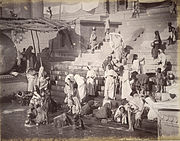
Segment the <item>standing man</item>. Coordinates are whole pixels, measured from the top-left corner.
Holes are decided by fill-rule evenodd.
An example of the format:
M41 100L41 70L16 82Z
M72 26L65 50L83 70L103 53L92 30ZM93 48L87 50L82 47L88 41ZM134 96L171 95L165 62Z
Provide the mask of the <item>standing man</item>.
M33 68L34 70L35 60L35 56L33 52L32 53L33 47L31 46L30 45L27 49L25 55L26 53L27 65L26 71L28 68Z
M105 100L112 99L110 100L115 100L116 87L116 83L117 73L112 69L110 65L108 65L108 67L105 73L105 89L104 94Z
M96 85L95 81L97 74L96 76L96 72L92 69L92 66L91 69L88 65L87 69L88 67L88 71L86 76L87 82L87 91L88 95L93 96L95 96L95 91Z
M91 52L94 53L94 51L97 46L97 40L96 31L96 27L94 27L93 26L92 31L90 38L90 42Z
M114 69L114 65L115 65L113 61L112 60L112 55L110 55L106 58L108 59L105 59L102 65L103 70L106 71L108 65L110 65L112 69Z
M169 38L168 36L169 44L168 45L175 43L177 38L176 35L176 31L175 27L173 27L171 22L168 23L169 31Z
M49 6L47 11L50 15L50 20L52 17L52 11L50 6Z
M110 40L110 34L109 36L110 30L110 20L108 19L106 19L105 24L105 40L104 38L105 42L109 42Z
M22 69L22 72L25 72L26 70L27 61L26 58L26 49L24 47L23 50L21 53L23 57L21 63L22 68L21 66Z
M140 8L139 4L140 6L139 1L139 0L135 1L134 2L134 7L133 11L132 18L136 18L138 14L138 16L139 18Z
M159 68L161 68L162 73L166 68L166 63L167 61L166 56L160 48L158 51L158 62Z

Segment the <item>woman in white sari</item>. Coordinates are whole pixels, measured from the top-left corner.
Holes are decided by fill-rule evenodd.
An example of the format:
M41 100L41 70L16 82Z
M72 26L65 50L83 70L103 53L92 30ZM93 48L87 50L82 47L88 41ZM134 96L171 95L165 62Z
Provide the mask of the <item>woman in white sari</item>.
M122 58L122 52L125 45L124 44L123 38L122 37L120 33L110 33L110 42L109 42L111 47L114 52L114 53L116 60L120 62Z
M74 77L76 84L77 82L78 87L78 91L80 103L81 103L86 96L86 83L84 77L83 77L78 74L77 73Z
M44 67L41 66L38 73L38 76L36 85L39 87L40 91L43 89L46 90L48 89L48 78L45 78L45 73L47 72L44 71Z
M130 94L132 91L129 80L130 76L130 73L128 69L128 66L124 66L124 69L122 79L122 95L121 99L126 99L127 101L130 97Z
M34 90L37 79L37 75L36 71L31 68L29 68L26 73L26 75L28 82L28 86L27 91L29 92L33 92Z

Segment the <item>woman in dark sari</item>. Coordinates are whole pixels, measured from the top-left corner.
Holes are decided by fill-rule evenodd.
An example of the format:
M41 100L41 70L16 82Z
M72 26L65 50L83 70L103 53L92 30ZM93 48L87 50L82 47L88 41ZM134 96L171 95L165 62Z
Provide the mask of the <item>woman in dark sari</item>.
M151 51L152 57L155 59L159 58L158 57L158 49L162 48L161 47L162 41L160 37L159 31L155 31L155 38L151 45L153 47Z

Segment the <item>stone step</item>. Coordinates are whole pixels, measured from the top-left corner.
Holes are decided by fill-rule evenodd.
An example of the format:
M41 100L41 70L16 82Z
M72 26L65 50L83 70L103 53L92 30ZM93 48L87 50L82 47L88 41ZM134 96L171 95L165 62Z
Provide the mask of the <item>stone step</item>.
M140 25L153 26L157 24L155 23L162 23L160 24L168 23L168 21L176 21L176 16L172 15L171 15L168 13L161 13L159 14L155 14L157 15L153 14L152 16L148 14L147 15L147 16L143 18L142 17L140 18L131 18L127 20L124 20L124 22L128 22L132 24L129 25L135 25L133 26L138 25L136 26Z
M98 53L93 53L95 54L89 53L83 53L81 57L81 58L94 59L92 60L99 59L100 52Z
M55 72L54 74L54 70L51 74L51 78L54 79L57 77L59 81L60 80L64 80L65 78L65 74L61 74L64 72L62 71L55 71ZM78 74L84 77L86 77L87 71L85 70L74 70L68 71L68 70L65 72L71 73L75 75L76 74ZM98 76L100 76L104 75L104 71L96 71Z
M57 53L65 53L78 54L78 50L76 49L54 49L53 51Z
M76 57L72 56L63 56L59 57L51 57L51 61L50 59L51 62L56 62L69 61L74 61Z
M55 52L50 56L53 57L69 57L69 56L73 57L77 57L78 55L79 54L67 53Z

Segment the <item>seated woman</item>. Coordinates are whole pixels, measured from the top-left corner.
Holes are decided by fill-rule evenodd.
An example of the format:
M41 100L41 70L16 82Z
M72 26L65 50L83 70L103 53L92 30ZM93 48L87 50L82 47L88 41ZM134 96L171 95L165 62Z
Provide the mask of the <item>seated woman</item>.
M80 103L84 102L85 98L86 100L86 83L85 78L81 76L78 74L77 73L74 77L75 81L77 85L77 91L78 91L77 96L79 99L79 101Z
M122 124L127 124L127 113L124 106L122 105L120 105L116 111L114 116L114 120L117 122L121 123Z

